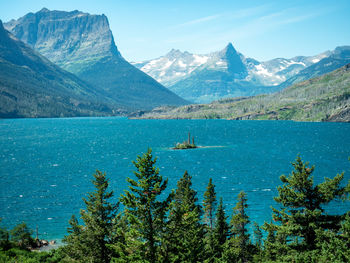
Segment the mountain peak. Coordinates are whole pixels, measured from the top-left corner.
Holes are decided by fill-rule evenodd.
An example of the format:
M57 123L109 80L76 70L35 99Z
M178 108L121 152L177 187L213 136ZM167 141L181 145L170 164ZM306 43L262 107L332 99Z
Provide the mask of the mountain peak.
M39 13L50 12L50 10L44 7L45 8L43 8L39 11L37 12Z
M166 55L168 57L177 57L183 54L182 53L179 49L174 49L174 48L170 50Z
M230 41L226 46L226 49L234 49L233 45Z
M233 46L231 42L229 42L224 49L218 52L217 54L217 58L223 60L227 62L227 71L233 74L237 74L242 78L246 76L247 74L247 70L242 60L241 56L236 50Z
M234 47L230 41L222 51L223 54L227 56L229 54L237 54L237 52L235 48Z
M1 20L0 21L0 44L3 40L4 42L5 37L4 39L6 32L6 31Z
M28 44L53 62L67 70L74 72L78 68L73 65L72 61L80 61L84 59L92 59L96 61L102 57L113 57L117 59L122 59L122 58L115 44L113 36L109 27L108 18L104 15L92 15L76 10L69 12L55 10L51 11L46 8L42 8L38 13L28 15L4 25L15 37ZM56 30L59 26L60 30ZM65 62L70 61L70 63Z

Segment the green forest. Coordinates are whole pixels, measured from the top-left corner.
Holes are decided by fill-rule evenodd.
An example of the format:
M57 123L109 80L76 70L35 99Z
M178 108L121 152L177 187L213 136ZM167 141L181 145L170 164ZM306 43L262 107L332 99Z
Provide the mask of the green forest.
M93 177L94 191L88 193L84 199L85 206L80 212L79 218L72 215L66 235L63 240L64 245L48 252L31 251L37 241L33 237L33 231L23 222L12 229L0 228L0 262L116 262L120 263L129 262L243 262L350 262L350 211L344 211L336 215L327 213L326 206L333 201L349 202L350 182L344 182L344 173L326 179L321 183L315 185L313 177L314 167L303 161L299 155L292 164L293 168L290 174L280 176L281 184L278 188L278 195L274 197L275 205L272 209L271 220L261 225L251 222L247 214L249 210L247 194L243 190L234 198L236 204L232 211L226 211L222 199L216 192L214 183L211 178L208 183L201 204L196 190L192 186L192 176L186 171L177 183L177 188L166 194L168 180L162 177L156 163L157 159L150 150L139 156L133 163L135 167L134 175L126 179L130 187L118 198L117 204L113 202L113 190L109 189L109 182L105 173L97 170ZM252 225L254 231L248 231Z

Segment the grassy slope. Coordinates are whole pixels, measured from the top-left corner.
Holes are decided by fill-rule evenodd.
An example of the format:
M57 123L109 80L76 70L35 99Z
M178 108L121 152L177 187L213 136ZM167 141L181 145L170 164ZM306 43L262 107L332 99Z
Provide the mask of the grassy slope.
M227 99L207 104L190 105L182 107L155 111L144 115L143 118L188 118L193 119L204 118L247 119L275 119L305 121L350 121L350 64L345 66L332 72L319 77L296 84L277 93L246 98L241 98Z

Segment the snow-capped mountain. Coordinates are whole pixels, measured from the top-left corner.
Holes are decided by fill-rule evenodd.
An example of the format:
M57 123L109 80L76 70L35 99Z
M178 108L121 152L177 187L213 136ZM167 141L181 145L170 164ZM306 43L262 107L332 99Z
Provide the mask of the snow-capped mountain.
M246 59L246 64L249 70L249 76L247 80L259 85L274 86L278 85L285 81L291 77L297 74L302 70L311 65L318 62L322 59L329 56L331 54L330 50L322 53L315 56L305 57L307 56L299 56L288 59L282 58L278 58L263 62L259 62L257 61L254 63L251 62L252 59Z
M186 99L198 102L209 102L210 100L233 96L248 96L263 93L273 92L277 90L279 85L297 74L302 70L318 62L324 58L329 57L332 52L328 51L315 56L298 56L290 59L278 58L272 60L261 62L251 58L247 58L242 54L236 51L230 42L223 50L203 55L193 54L176 50L172 50L164 56L148 61L132 63L137 67L154 78L174 92Z
M196 69L206 63L209 59L211 55L200 55L192 54L186 51L182 52L179 50L173 49L165 55L156 59L151 60L142 62L136 62L132 64L146 73L150 75L154 78L159 82L168 87L174 84L178 81L187 76L191 73Z

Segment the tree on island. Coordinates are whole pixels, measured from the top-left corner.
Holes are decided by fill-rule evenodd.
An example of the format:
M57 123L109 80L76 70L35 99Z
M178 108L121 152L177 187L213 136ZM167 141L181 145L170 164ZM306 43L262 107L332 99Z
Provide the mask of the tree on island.
M113 195L113 191L108 191L109 182L107 181L106 174L97 170L92 181L96 189L94 192L88 193L88 197L83 199L86 206L86 210L81 210L80 215L85 225L79 225L78 221L74 215L72 217L69 222L68 235L63 240L66 244L64 251L68 256L74 260L78 260L88 262L105 263L110 261L114 251L108 246L114 242L116 226L115 218L118 208L118 204L111 203L109 200Z
M177 143L174 148L175 149L186 149L197 148L197 146L196 146L194 141L194 137L192 137L192 144L191 141L191 136L189 131L188 136L188 140L181 143Z

